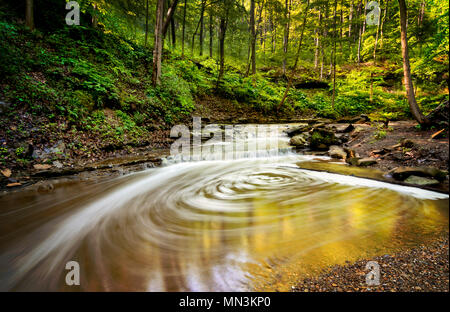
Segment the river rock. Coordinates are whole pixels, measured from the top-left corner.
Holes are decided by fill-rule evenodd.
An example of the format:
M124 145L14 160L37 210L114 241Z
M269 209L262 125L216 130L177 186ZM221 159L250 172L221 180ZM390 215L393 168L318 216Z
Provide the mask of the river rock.
M62 163L58 161L55 161L51 164L53 164L53 166L59 169L63 168L63 164Z
M399 167L392 169L389 173L394 179L398 180L403 181L412 175L422 177L430 177L435 179L441 181L445 180L448 173L433 167Z
M358 166L359 162L359 160L362 158L358 157L350 157L346 159L346 162L350 165L354 166Z
M335 145L331 145L329 149L328 154L330 157L340 159L344 159L344 161L347 157L347 154L343 148Z
M295 126L291 128L289 128L284 132L290 137L292 137L301 134L301 133L309 131L311 128L312 127L307 124L300 124L302 125Z
M403 181L410 184L421 185L437 185L440 183L439 181L432 178L428 178L412 175Z
M334 133L334 132L324 128L318 128L320 129L315 128L311 134L310 142L310 146L312 149L316 149L321 150L326 149L330 146L332 145L336 145L340 143L338 139L336 137Z
M54 186L51 182L47 181L41 181L37 183L36 183L34 187L39 193L46 193L50 192L54 190Z
M356 128L352 125L354 124L349 124L349 125L342 129L337 131L337 132L344 133L349 133L351 132Z
M309 145L308 140L310 138L310 134L307 132L302 132L304 133L295 136L290 139L290 144L296 147L305 147Z
M363 167L372 165L377 163L377 160L373 158L369 158L353 157L348 157L346 160L347 163L353 166L358 166Z
M349 141L350 138L348 133L336 133L335 135L337 139L338 139L340 144L343 144Z
M361 158L363 159L359 159L358 164L358 166L369 166L373 165L377 163L377 160L373 158Z

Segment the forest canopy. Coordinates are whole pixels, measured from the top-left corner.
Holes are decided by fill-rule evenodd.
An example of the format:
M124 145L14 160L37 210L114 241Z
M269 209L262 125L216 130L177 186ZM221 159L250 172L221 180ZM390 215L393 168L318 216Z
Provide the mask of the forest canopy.
M198 99L207 95L229 98L266 114L301 113L333 118L364 113L371 113L392 118L411 118L411 112L402 82L404 78L399 1L311 0L78 0L81 14L79 25L67 25L65 19L69 11L64 0L28 1L2 4L0 15L2 97L14 105L21 105L38 114L63 115L82 125L95 112L104 108L120 110L132 119L137 116L138 120L159 120L170 124L192 112ZM418 108L424 116L448 97L449 2L439 0L408 0L406 20L411 79Z

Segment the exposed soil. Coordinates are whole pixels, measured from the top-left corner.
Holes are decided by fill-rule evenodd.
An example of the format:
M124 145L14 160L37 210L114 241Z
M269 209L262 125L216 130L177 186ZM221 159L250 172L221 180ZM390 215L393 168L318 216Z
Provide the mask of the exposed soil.
M373 166L385 171L392 169L399 166L413 167L420 166L429 166L448 171L449 149L449 135L448 130L443 132L438 138L433 139L430 137L440 129L422 130L417 129L417 122L409 120L407 121L398 121L389 123L389 130L381 130L386 132L386 137L378 139L375 138L375 134L380 131L375 127L368 124L359 124L354 126L362 128L360 132L345 145L353 149L363 157L374 157L378 159L378 163ZM403 139L407 139L413 141L413 146L409 147L391 148ZM383 155L376 155L371 152L387 148L391 150Z
M372 259L364 259L351 264L333 266L314 278L307 278L299 281L297 285L292 286L292 291L297 292L449 292L449 242L448 237L442 239L426 245L421 245L420 247L390 255L379 256ZM371 271L365 268L368 261L375 261L379 264L380 272L380 276L379 285L368 285L366 282L366 275Z

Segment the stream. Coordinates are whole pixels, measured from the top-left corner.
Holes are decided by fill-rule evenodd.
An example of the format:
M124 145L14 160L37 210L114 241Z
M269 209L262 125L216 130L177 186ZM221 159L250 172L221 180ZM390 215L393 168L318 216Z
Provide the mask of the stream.
M240 128L234 130L236 137L232 143L244 147L227 160L184 161L169 157L163 161L163 166L104 180L88 181L75 180L57 187L52 192L43 194L29 190L7 194L0 198L0 291L219 291L288 290L298 278L316 273L328 266L391 253L416 246L448 233L449 213L448 195L411 187L396 185L352 176L302 169L300 164L326 164L342 168L346 166L324 156L302 155L290 149L288 137L282 132L288 125L280 125L271 136L258 137L245 135ZM65 283L67 261L78 261L80 268L80 286L70 286ZM247 153L245 147L256 143L257 153Z

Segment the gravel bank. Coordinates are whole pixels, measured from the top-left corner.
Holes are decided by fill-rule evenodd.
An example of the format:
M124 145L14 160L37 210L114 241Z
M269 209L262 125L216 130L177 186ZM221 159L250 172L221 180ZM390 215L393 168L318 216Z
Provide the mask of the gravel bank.
M370 259L360 260L355 263L337 266L333 266L315 278L309 278L299 281L297 285L292 287L292 291L297 292L449 292L449 242L448 237L426 245L422 245L417 248L405 251L392 255L384 255ZM365 268L368 261L376 261L380 266L380 286L367 286L366 281L366 274L369 272Z

